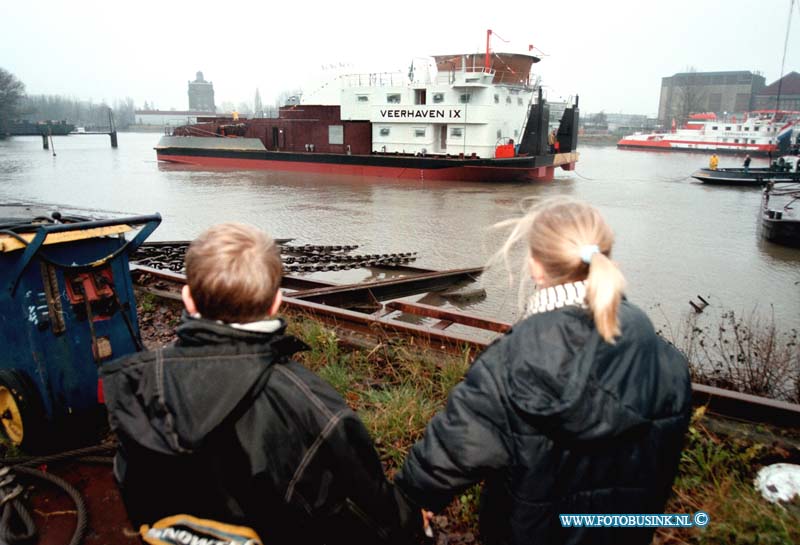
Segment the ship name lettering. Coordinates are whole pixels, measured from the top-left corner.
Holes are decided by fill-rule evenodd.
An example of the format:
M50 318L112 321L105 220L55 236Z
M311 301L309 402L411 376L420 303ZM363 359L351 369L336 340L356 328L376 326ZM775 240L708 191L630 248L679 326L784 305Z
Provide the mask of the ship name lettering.
M380 116L384 118L445 118L446 116L444 110L404 110L397 109L393 110L380 110ZM449 117L460 117L460 110L451 110Z

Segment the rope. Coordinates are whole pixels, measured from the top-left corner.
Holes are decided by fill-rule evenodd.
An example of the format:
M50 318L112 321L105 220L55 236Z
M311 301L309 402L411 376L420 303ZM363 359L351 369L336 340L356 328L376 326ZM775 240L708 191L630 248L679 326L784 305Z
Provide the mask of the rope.
M19 473L48 481L63 490L72 500L75 504L77 513L77 524L71 540L68 545L79 545L85 536L88 524L87 508L85 503L78 490L64 480L52 474L31 468L18 466L14 469ZM5 530L6 514L4 511L3 516L0 520L0 536ZM29 523L33 526L32 518ZM24 517L20 517L24 522Z
M72 458L78 458L91 455L110 452L116 449L116 443L110 443L106 444L96 445L40 457L23 456L3 459L0 462L5 464L19 467L37 465L62 461Z
M690 177L690 174L678 177L667 177L657 176L658 181L672 183L683 181ZM592 178L585 176L580 173L576 170L572 171L575 175L582 179L590 181L599 181L603 179ZM615 177L613 181L626 182L638 182L643 180L640 178L630 178L624 179Z
M784 48L781 66L781 75L779 82L775 108L777 113L780 109L780 101L782 90L782 86L784 74L785 62L791 26L792 10L794 6L794 0L791 0L789 9L789 13L785 38Z
M15 477L7 466L0 469L0 505L2 505L2 515L0 515L0 542L4 545L10 545L30 540L36 533L36 528L30 513L23 503L18 499L24 489L20 484L14 483Z
M113 458L105 456L94 456L95 454L108 453L116 448L116 443L106 443L39 457L23 456L3 459L2 462L8 465L0 467L0 522L0 545L15 545L32 539L36 533L35 523L29 511L19 498L25 489L15 481L15 473L47 481L64 491L76 505L77 524L68 545L79 545L84 539L88 525L88 517L86 504L77 489L59 476L27 466L63 461L74 458L79 462L103 464L113 464Z

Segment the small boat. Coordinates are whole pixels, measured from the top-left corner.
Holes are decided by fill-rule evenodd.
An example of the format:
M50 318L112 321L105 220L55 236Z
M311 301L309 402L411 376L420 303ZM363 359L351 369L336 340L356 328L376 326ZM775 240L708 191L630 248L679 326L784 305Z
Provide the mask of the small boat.
M795 183L800 182L800 172L797 168L800 158L796 156L784 156L770 168L721 168L715 169L703 168L693 173L692 177L706 184L741 186L762 186L770 182L777 183ZM777 164L781 160L783 161L782 165Z
M800 216L793 205L800 203L800 184L776 186L773 182L768 182L765 188L762 197L761 220L762 236L770 242L787 246L800 247Z

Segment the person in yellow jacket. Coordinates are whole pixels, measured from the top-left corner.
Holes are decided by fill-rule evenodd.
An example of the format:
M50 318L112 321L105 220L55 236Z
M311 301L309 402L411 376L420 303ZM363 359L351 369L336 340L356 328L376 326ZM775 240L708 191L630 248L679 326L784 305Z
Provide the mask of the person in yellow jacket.
M709 168L712 170L717 170L718 165L719 161L717 154L713 154L710 159L709 164Z

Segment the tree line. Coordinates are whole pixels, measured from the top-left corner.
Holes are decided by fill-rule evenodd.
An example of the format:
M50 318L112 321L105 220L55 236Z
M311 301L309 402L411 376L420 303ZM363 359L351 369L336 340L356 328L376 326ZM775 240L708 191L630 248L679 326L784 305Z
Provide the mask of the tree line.
M58 95L26 95L24 84L11 73L0 67L0 134L7 124L17 120L39 121L52 120L60 121L65 120L73 125L96 128L109 127L109 108L111 108L116 127L123 130L135 122L135 105L132 98L116 99L111 105L104 101L99 102Z

